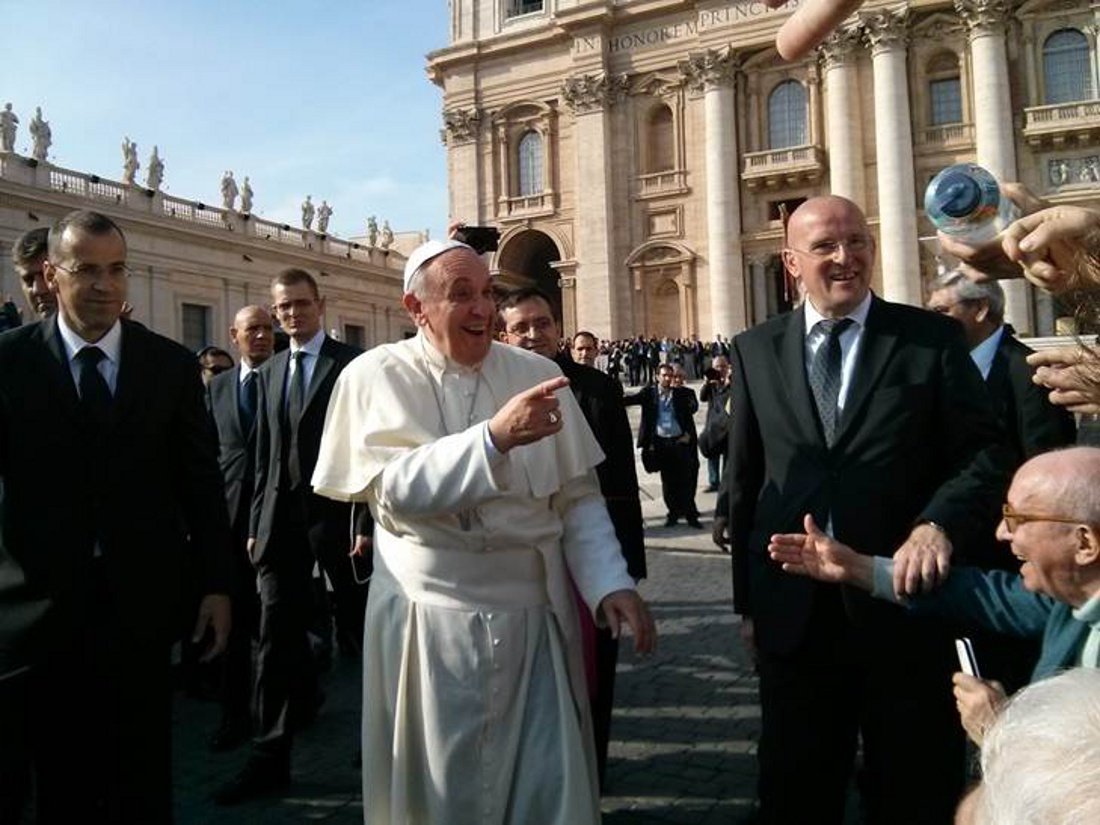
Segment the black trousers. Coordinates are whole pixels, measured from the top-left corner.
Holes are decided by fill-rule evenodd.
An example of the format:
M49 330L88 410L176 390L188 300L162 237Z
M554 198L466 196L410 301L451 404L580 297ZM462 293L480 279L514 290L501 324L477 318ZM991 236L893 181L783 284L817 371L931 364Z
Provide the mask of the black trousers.
M596 627L596 689L590 700L597 760L598 775L601 791L604 785L609 742L616 670L619 646L619 640L613 637L609 628Z
M219 698L222 708L223 721L249 720L253 685L252 671L253 643L257 635L259 620L259 601L257 593L256 572L247 557L245 546L246 538L241 537L235 550L232 601L232 624L226 651L221 658L220 668Z
M654 441L661 467L660 473L662 486L662 495L670 518L698 518L699 513L695 502L699 465L698 453L693 443L680 443L678 439L670 439L654 436Z
M758 750L760 822L769 825L841 825L858 739L863 741L863 768L860 785L868 825L949 825L963 788L965 763L964 740L955 710L950 681L950 637L943 635L943 650L914 651L904 638L877 638L873 628L855 628L845 615L838 587L819 586L807 637L799 648L786 656L770 655L762 645L759 655L762 732Z
M96 607L96 615L86 615L80 629L44 657L43 664L0 681L0 825L20 825L27 809L35 810L35 825L166 825L172 822L171 781L171 692L169 647L164 643L133 640L126 629L142 618L115 616L111 596L100 582L94 582L95 595L88 602Z
M367 591L366 586L355 583L349 556L350 536L347 520L315 521L310 525L304 497L282 492L271 537L262 559L256 566L261 606L253 699L257 732L253 744L254 756L288 761L296 719L316 696L317 686L307 633L313 611L312 570L316 560L334 584L336 623L361 640Z

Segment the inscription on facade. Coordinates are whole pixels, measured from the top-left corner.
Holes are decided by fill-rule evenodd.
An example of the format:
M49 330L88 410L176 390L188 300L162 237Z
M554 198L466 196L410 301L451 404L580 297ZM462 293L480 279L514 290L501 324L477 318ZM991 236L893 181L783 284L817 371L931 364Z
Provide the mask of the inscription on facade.
M682 21L612 35L607 41L607 47L610 54L640 50L695 37L700 33L717 27L768 14L781 14L790 12L797 8L801 0L791 0L777 9L770 9L760 0L739 0L723 6L698 11L694 17ZM601 42L598 36L582 36L574 39L573 52L583 54L599 50Z

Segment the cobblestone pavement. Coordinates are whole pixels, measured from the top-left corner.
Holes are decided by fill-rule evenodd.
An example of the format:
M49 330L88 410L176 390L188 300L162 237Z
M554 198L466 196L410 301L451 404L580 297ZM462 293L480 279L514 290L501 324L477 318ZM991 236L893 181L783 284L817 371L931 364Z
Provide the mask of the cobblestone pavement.
M634 655L626 638L620 655L607 782L603 803L605 825L647 825L651 823L731 824L750 808L755 778L755 744L759 723L756 681L737 640L736 617L732 614L729 558L710 543L709 524L715 496L699 490L698 502L706 529L665 528L658 476L646 475L639 466L649 557L649 578L640 586L657 619L660 635L659 652L644 661ZM224 755L209 755L204 742L218 721L215 705L179 697L174 717L178 825L323 822L351 825L362 821L358 771L351 765L357 746L359 718L359 662L338 659L322 682L328 698L315 723L301 734L294 747L293 782L287 793L224 810L209 803L210 792L242 766L247 749ZM707 483L705 462L700 471L700 488ZM637 407L631 417L636 428Z

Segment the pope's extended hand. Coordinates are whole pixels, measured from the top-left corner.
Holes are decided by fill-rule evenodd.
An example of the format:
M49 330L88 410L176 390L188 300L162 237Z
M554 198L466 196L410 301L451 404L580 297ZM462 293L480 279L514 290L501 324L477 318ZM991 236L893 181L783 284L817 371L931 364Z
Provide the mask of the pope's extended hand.
M516 446L531 443L558 432L562 427L562 415L556 391L569 386L569 379L560 376L541 383L530 389L513 396L489 421L489 430L493 443L500 452L506 453Z
M657 633L654 621L644 601L636 591L623 589L612 593L604 597L600 604L600 609L607 622L613 638L619 638L623 623L629 625L634 637L634 648L637 653L646 654L653 652L656 647Z

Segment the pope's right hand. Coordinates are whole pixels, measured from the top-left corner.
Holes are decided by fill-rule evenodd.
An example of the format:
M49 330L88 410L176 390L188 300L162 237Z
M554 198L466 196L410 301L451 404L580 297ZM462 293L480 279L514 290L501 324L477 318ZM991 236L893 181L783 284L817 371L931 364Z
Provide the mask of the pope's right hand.
M541 383L530 389L513 396L489 421L489 432L495 447L502 453L506 453L516 446L531 443L558 432L562 427L562 414L556 391L569 386L569 380L562 375Z

